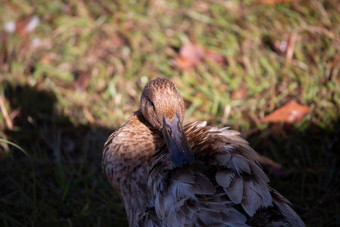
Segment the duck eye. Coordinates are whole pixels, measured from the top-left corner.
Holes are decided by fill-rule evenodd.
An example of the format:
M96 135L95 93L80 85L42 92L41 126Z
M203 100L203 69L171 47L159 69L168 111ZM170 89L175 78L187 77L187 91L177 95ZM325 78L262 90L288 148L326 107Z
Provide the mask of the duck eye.
M149 100L151 105L154 110L155 110L155 106L154 103L150 100Z

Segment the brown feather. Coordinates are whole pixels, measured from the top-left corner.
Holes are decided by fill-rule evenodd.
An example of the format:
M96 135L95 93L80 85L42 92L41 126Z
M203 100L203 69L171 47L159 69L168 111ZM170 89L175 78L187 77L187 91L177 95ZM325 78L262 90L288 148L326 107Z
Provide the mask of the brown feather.
M302 221L289 205L288 201L277 192L268 186L269 179L256 161L257 154L241 136L239 132L225 128L219 129L215 127L207 126L206 122L195 122L185 125L183 129L189 145L194 152L195 160L194 164L177 167L172 163L169 151L165 143L162 132L163 122L163 116L172 121L177 114L182 124L185 110L183 100L174 84L164 78L158 78L147 84L142 93L140 110L135 113L121 128L109 136L104 146L102 166L108 180L121 197L124 203L130 226L246 226L250 224L263 223L259 226L274 226L278 223L288 223L292 226L305 226ZM274 210L281 217L277 221L269 211ZM266 219L270 221L261 221Z

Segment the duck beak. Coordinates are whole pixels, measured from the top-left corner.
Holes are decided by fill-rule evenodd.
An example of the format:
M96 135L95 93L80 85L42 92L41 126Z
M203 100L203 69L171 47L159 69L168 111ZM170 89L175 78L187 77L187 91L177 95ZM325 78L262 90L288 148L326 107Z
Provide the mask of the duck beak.
M162 130L163 136L167 145L167 147L170 152L170 156L173 163L176 167L180 167L186 164L192 164L194 161L194 154L188 143L186 136L183 130L182 125L177 114L176 114L175 118L171 121L169 121L164 115L163 118L163 128Z

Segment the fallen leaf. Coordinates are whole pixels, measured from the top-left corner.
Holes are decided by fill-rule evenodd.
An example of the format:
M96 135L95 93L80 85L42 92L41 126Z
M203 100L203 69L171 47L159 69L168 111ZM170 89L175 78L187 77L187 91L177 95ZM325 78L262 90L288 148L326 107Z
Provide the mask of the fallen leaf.
M224 64L226 61L226 60L223 56L218 53L211 50L205 50L205 57L208 59L220 64Z
M192 62L188 59L184 58L180 56L176 58L176 63L177 67L181 68L182 69L189 69L193 67L194 66L193 62Z
M264 4L268 4L272 5L291 2L294 0L258 0L260 4L261 3Z
M194 66L201 62L204 56L204 51L202 47L189 43L182 46L179 53L179 58L176 60L178 61L186 67L189 66Z
M267 122L284 122L289 123L300 122L304 117L304 116L308 114L310 110L310 108L311 107L298 104L296 101L292 100L292 101L271 113L260 120L262 123Z
M224 64L225 62L225 58L217 52L203 48L203 47L191 43L187 43L181 47L180 52L179 50L179 55L176 59L176 65L180 68L185 69L189 69L196 66L200 63L202 62L206 59L213 61L220 64Z
M231 94L231 99L243 99L247 94L247 90L244 88L240 88L236 90L234 90Z
M19 36L24 37L28 35L31 32L38 26L40 22L39 17L35 16L34 16L31 18L27 17L20 20L16 22L15 27L16 32Z

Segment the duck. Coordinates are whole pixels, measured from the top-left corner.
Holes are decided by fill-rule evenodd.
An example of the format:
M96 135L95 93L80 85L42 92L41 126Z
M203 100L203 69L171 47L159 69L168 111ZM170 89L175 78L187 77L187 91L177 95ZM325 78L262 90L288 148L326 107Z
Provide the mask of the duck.
M255 226L284 226L301 227L305 225L301 218L291 207L291 203L283 196L269 185L269 179L256 159L257 154L241 136L239 132L226 127L222 128L207 125L207 121L200 121L184 124L185 108L184 100L174 83L164 77L159 77L148 82L142 91L139 109L117 130L110 135L104 145L102 160L102 169L109 182L120 197L125 207L129 226L224 226L228 227Z

